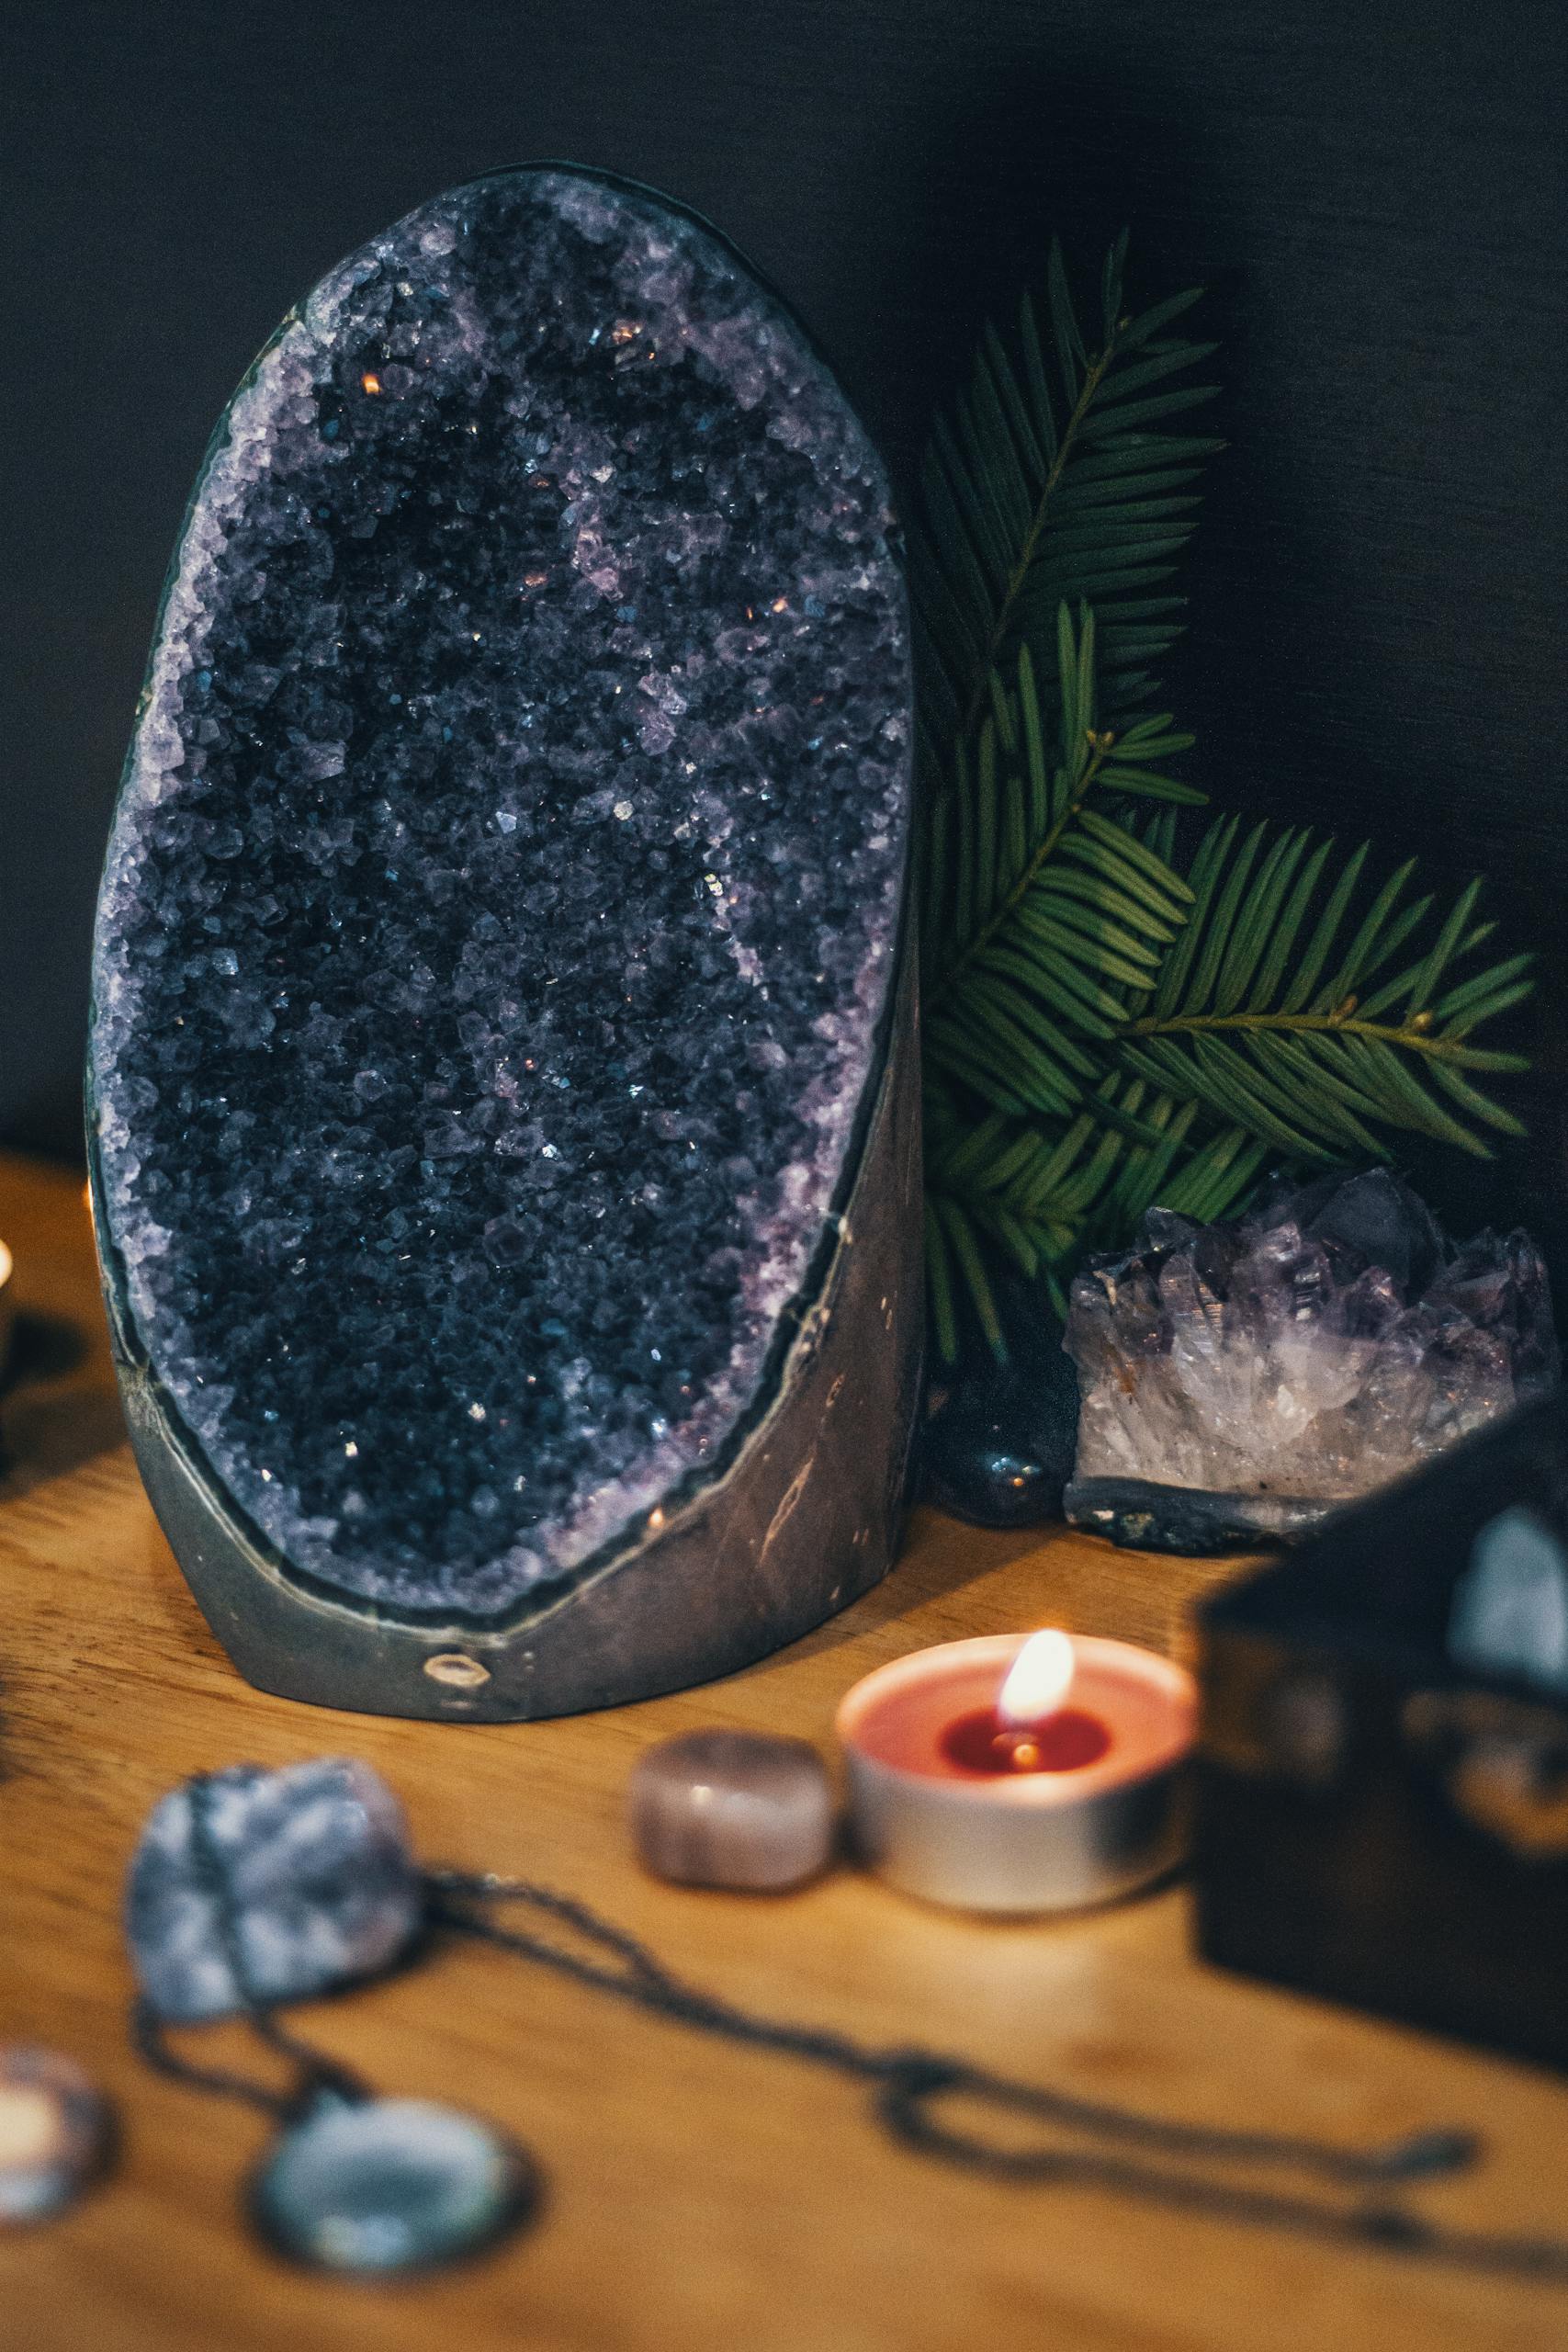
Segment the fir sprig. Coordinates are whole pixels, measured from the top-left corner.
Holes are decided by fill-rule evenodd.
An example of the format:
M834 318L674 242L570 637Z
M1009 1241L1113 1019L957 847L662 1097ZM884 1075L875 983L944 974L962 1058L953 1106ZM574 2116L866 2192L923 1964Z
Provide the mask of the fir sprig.
M1185 292L1132 319L1122 314L1124 236L1108 257L1101 283L1100 348L1086 351L1057 244L1049 255L1047 329L1026 295L1013 350L988 326L967 386L935 428L920 478L919 512L911 528L911 571L923 748L939 790L953 748L971 741L1021 647L1049 645L1060 605L1090 605L1100 622L1096 661L1103 691L1119 714L1138 707L1178 631L1184 599L1163 590L1193 526L1202 461L1224 446L1216 438L1168 432L1168 420L1212 399L1213 386L1168 383L1210 355L1215 345L1169 337L1165 331L1201 298Z
M1048 334L1026 300L1013 353L988 329L970 384L933 437L910 545L920 690L922 804L918 874L926 1050L927 1254L934 1337L952 1361L966 1310L1002 1352L991 1271L1001 1259L1054 1291L1083 1249L1121 1240L1155 1202L1211 1220L1240 1206L1267 1161L1310 1167L1388 1156L1390 1135L1416 1134L1484 1156L1483 1129L1517 1134L1519 1123L1476 1083L1477 1075L1523 1069L1523 1057L1474 1045L1473 1032L1529 993L1528 956L1473 965L1495 926L1477 918L1477 882L1438 920L1430 896L1412 896L1413 862L1370 888L1368 843L1339 861L1333 839L1224 818L1206 831L1189 862L1179 854L1177 812L1206 796L1169 772L1193 739L1148 709L1157 663L1178 634L1182 599L1165 589L1192 524L1201 462L1222 444L1169 428L1213 389L1171 383L1213 350L1165 333L1199 298L1184 293L1133 319L1122 313L1122 240L1105 265L1099 349L1088 349L1055 248L1048 275Z

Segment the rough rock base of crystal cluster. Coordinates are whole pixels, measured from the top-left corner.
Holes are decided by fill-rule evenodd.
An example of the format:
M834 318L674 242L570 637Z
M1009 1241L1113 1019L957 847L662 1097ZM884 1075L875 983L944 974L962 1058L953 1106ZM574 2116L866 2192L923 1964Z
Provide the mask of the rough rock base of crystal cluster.
M1069 1521L1126 1548L1157 1550L1179 1555L1202 1556L1254 1545L1294 1542L1321 1521L1335 1506L1320 1498L1272 1497L1247 1493L1183 1488L1136 1479L1074 1478L1064 1491L1064 1513Z
M1559 1361L1544 1269L1537 1248L1522 1231L1453 1245L1399 1179L1379 1170L1275 1192L1240 1221L1206 1227L1162 1210L1152 1211L1132 1252L1095 1262L1075 1282L1065 1344L1077 1364L1082 1398L1075 1473L1064 1497L1067 1519L1123 1544L1195 1555L1299 1538L1338 1508L1400 1476L1553 1384Z

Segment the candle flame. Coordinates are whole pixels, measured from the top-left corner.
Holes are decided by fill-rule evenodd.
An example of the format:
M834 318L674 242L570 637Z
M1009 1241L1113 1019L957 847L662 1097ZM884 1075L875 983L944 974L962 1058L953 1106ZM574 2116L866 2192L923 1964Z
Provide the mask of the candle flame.
M997 1715L1005 1723L1019 1724L1034 1723L1056 1711L1065 1701L1074 1678L1076 1662L1071 1638L1061 1630L1050 1629L1036 1633L1024 1643L1007 1675L997 1702Z

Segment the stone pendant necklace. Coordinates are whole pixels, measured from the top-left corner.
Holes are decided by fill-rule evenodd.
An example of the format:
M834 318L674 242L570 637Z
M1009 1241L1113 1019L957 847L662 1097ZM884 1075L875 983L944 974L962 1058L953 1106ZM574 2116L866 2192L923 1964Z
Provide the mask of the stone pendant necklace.
M271 2002L387 1965L419 1928L419 1890L403 1846L401 1815L389 1792L362 1767L329 1760L271 1775L242 1770L193 1779L156 1810L132 1865L127 1920L143 1988L133 2011L133 2040L152 2066L193 2086L241 2098L277 2117L279 2132L250 2179L247 2204L254 2226L277 2253L309 2267L363 2275L389 2274L451 2261L492 2243L527 2220L539 2201L537 2168L517 2143L484 2120L433 2101L378 2098L357 2075L283 2030ZM282 2090L178 2056L165 2040L171 2019L236 2013L293 2068L294 2080ZM314 1964L301 1967L303 1944L314 1946Z
M863 2083L881 2127L908 2149L1009 2181L1088 2185L1192 2212L1478 2271L1568 2285L1568 2242L1463 2232L1431 2223L1400 2198L1404 2188L1471 2166L1480 2151L1472 2133L1438 2129L1359 2151L1302 2136L1190 2126L1001 2075L941 2051L867 2046L834 2030L773 2020L727 2003L681 1980L639 1941L570 1898L523 1880L415 1866L396 1798L365 1766L321 1758L275 1774L246 1767L186 1782L155 1809L134 1856L128 1882L127 1928L141 1989L133 2017L137 2047L156 2069L194 2086L243 2099L276 2116L280 2132L250 2180L249 2214L266 2241L292 2260L328 2270L379 2276L455 2260L518 2229L539 2209L542 2175L516 2141L482 2120L433 2102L378 2098L359 2077L287 2032L273 2014L278 2006L376 1973L452 1938L476 1940L684 2026L737 2044L765 2048ZM195 2063L169 2044L170 2024L238 2015L296 2071L286 2090Z

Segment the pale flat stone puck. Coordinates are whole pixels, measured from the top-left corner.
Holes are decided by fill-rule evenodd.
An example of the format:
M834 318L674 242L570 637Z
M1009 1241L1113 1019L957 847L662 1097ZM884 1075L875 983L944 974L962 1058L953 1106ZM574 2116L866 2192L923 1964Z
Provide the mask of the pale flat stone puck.
M110 2118L107 2101L81 2068L66 2056L36 2046L0 2046L0 2226L44 2220L68 2206L102 2170L108 2152Z
M331 2094L283 2134L252 2179L250 2206L262 2233L279 2253L307 2267L367 2277L387 2276L451 2263L491 2245L533 2215L542 2192L535 2165L520 2146L481 2119L434 2102L409 2099L344 2101Z
M750 1891L780 1891L799 1884L826 1867L835 1842L835 1804L828 1773L816 1749L801 1740L734 1731L683 1734L646 1752L633 1773L628 1800L630 1825L638 1857L649 1872L676 1883Z

